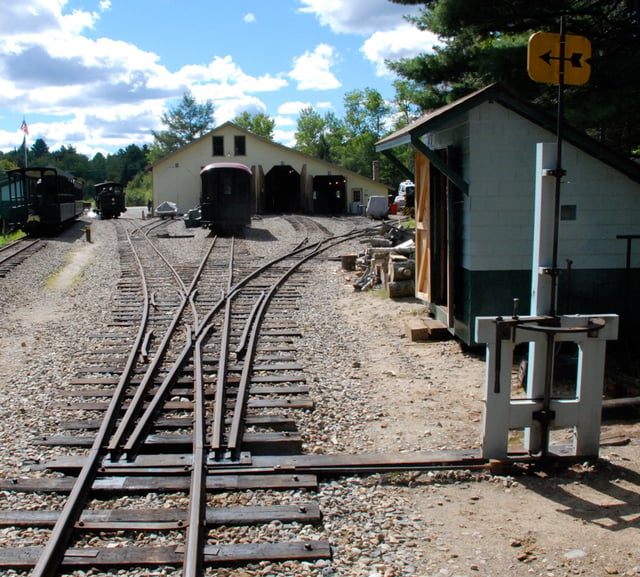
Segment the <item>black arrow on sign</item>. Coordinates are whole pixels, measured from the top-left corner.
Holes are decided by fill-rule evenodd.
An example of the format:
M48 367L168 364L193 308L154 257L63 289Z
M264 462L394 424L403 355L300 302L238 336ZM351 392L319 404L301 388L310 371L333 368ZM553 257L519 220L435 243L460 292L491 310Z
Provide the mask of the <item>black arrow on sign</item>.
M569 61L573 67L578 68L582 67L581 59L582 60L583 53L574 52L569 58L564 58L565 61ZM552 50L550 50L545 53L539 56L544 61L549 65L551 65L551 60L561 60L561 58L556 56L551 56Z

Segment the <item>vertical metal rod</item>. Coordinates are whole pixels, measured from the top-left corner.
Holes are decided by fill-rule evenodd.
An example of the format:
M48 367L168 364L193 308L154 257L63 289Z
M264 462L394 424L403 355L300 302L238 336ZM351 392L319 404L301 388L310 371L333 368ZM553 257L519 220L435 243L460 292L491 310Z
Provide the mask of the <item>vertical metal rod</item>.
M553 332L547 335L546 352L545 381L544 386L542 408L539 421L541 426L540 448L542 457L547 457L549 450L550 432L551 412L551 398L553 382L555 347L555 341Z
M557 125L556 132L557 138L555 180L554 219L553 246L551 289L551 315L556 317L557 311L558 279L558 246L559 230L560 208L560 193L562 174L563 174L562 165L563 115L563 102L566 41L565 32L564 15L560 19L560 49L558 94Z

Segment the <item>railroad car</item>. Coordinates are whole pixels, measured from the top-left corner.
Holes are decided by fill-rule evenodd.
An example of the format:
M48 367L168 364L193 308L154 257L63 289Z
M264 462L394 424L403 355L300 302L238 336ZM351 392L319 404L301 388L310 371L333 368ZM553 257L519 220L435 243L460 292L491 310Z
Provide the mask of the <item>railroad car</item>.
M95 185L96 210L102 219L118 218L122 214L126 212L124 186L120 183L111 181L107 181Z
M209 228L219 233L242 233L244 227L251 223L251 171L247 166L237 163L214 163L206 166L200 172L202 188L201 199L201 226Z
M12 200L14 212L23 229L28 232L52 232L72 222L83 213L83 182L74 176L54 167L29 167L11 170L7 172L8 178L9 196Z
M24 201L21 194L19 198L15 198L12 190L9 185L9 178L0 178L0 234L8 234L20 228L22 224L21 219L21 215L25 212L23 207Z

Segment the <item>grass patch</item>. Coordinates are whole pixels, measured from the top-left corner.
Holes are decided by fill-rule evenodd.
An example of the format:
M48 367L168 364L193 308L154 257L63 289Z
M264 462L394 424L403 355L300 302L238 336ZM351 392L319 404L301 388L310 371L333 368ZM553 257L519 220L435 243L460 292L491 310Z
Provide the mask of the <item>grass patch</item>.
M0 235L0 246L3 246L13 241L21 238L25 236L25 233L22 231L16 231L7 235Z

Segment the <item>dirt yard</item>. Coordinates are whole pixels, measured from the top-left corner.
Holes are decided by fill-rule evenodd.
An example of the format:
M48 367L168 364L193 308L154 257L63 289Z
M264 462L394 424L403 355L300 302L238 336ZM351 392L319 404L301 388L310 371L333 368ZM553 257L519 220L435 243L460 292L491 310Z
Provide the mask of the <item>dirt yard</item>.
M385 482L406 486L406 497L431 530L419 542L424 551L425 564L419 575L458 576L467 575L544 575L550 577L574 575L640 575L640 424L637 418L617 422L605 421L602 433L603 444L599 461L538 469L518 468L503 476L465 472L389 475ZM455 341L412 343L405 335L405 320L424 313L424 307L410 299L393 301L380 295L380 291L354 292L349 277L345 275L344 293L340 307L346 325L367 327L360 342L360 379L367 379L373 403L383 408L369 424L378 451L445 450L480 447L482 422L484 375L483 351L465 352Z

